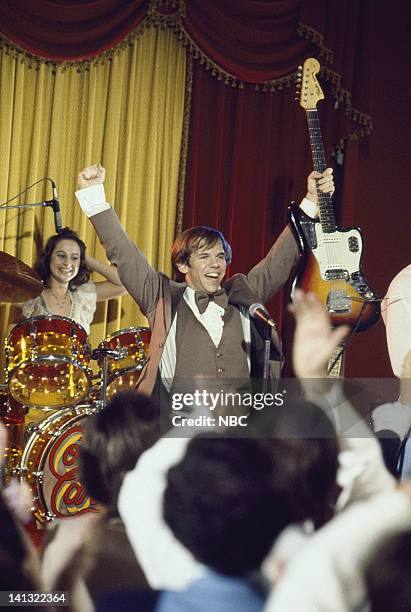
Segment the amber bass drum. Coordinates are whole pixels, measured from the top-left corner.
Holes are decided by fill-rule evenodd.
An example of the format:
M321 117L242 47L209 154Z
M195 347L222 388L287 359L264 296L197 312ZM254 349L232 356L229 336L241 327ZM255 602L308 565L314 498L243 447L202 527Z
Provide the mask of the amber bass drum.
M43 525L54 518L60 519L98 510L96 504L88 494L78 477L78 466L81 440L84 432L83 427L86 417L97 410L88 405L80 405L62 411L58 411L51 415L40 423L28 428L29 439L26 444L22 458L19 472L22 478L27 481L33 491L34 506L33 510L35 518Z

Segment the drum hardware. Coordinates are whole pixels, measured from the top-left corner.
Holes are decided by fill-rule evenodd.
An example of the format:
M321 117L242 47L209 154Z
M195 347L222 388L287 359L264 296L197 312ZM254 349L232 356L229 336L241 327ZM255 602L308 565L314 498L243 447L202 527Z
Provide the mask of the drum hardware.
M39 425L34 423L30 423L25 429L25 433L26 437L28 437L39 430Z
M30 473L32 474L31 475L38 480L39 484L43 484L43 480L44 472L42 471L34 471Z
M31 319L29 334L30 338L30 356L32 360L36 359L38 356L37 344L36 339L36 327L33 319Z
M116 361L122 359L128 355L128 350L123 347L113 348L98 348L93 350L92 354L92 358L96 360L101 356L104 357L104 356L111 357Z
M13 475L20 476L27 474L28 470L28 468L20 465L21 466L18 466L14 467L12 471Z
M73 356L76 358L78 354L78 349L77 344L78 346L77 338L77 334L75 328L72 328L70 332L71 344L71 348Z
M107 397L107 382L108 362L108 358L110 357L117 361L124 358L127 354L127 350L123 348L106 348L100 347L93 350L92 355L92 359L99 360L101 357L102 361L102 372L100 394L100 398L101 399L97 400L99 406L102 408L106 405Z
M95 414L101 410L102 406L97 402L96 404L94 403L89 407L85 409L85 414L89 416Z

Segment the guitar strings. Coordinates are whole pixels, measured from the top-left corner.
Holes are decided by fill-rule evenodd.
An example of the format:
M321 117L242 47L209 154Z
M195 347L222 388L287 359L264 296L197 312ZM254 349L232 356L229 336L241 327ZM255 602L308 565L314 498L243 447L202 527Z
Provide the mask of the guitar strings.
M333 207L330 194L323 193L317 190L320 224L322 229L327 261L331 266L331 269L336 269L336 264L333 260L333 250L327 239L326 234L336 230L336 226ZM309 130L309 134L313 161L314 170L322 173L326 168L326 164L322 137L318 114L316 109L306 111ZM331 278L330 283L331 291L336 292L338 285L335 279Z

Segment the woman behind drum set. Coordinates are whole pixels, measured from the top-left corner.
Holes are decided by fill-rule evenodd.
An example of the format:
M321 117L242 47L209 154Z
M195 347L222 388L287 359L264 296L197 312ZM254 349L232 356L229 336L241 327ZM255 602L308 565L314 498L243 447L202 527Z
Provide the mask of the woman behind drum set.
M41 318L50 317L52 326L54 321L67 325L65 329L71 330L70 321L76 323L76 332L80 332L77 341L77 348L87 343L87 338L96 308L96 302L111 299L127 293L120 281L116 267L103 263L92 257L86 255L86 245L73 230L64 227L61 232L49 238L42 255L34 266L43 283L44 289L38 297L11 307L9 319L9 340L18 329L21 321L33 317ZM18 464L24 445L24 422L27 409L24 404L32 405L30 412L26 419L26 424L43 420L48 415L43 409L44 400L31 403L12 392L9 379L8 408L3 420L8 427L9 437L7 464L7 473L11 473ZM62 408L66 401L59 401L60 395L57 389L51 405L55 409ZM99 282L90 282L90 273L94 271L102 275L106 280ZM16 341L19 346L17 353L23 354L19 333L16 333ZM70 330L64 342L68 345L67 350L71 351ZM43 374L48 378L47 371L38 370ZM47 328L42 333L47 338ZM44 387L50 385L46 380ZM74 403L67 399L67 404Z
M52 236L47 241L44 252L34 267L43 282L44 288L41 294L35 298L14 306L11 311L10 322L14 325L23 319L33 316L55 315L70 318L83 327L89 333L97 302L111 299L127 293L120 281L116 267L103 263L92 257L86 255L86 246L74 231L65 227L60 233ZM105 277L105 281L95 283L89 280L92 271L97 272Z

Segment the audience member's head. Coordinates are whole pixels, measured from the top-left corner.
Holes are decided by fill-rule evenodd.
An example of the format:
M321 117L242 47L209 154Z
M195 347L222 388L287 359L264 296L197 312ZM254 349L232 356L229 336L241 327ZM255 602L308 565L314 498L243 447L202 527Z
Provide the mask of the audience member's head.
M370 612L403 612L411 609L411 530L395 534L383 540L374 552L366 568L365 577L370 608Z
M164 498L164 518L180 542L202 563L224 574L233 575L242 575L259 567L274 539L287 523L287 509L276 494L273 477L275 472L272 456L264 443L257 439L223 437L216 434L191 440L184 457L180 463L169 470Z
M323 516L323 507L328 505L331 490L335 483L337 450L335 439L313 440L274 438L267 440L210 434L190 441L185 455L181 462L169 470L164 498L164 518L178 540L202 563L223 574L240 576L259 568L275 540L284 528L291 524L310 518L319 523ZM320 503L314 499L317 494L321 497Z
M82 481L91 497L101 504L109 507L110 511L115 512L118 494L125 474L133 468L141 454L159 438L159 407L149 396L134 392L123 392L115 395L111 401L100 411L88 418L81 446L80 459L80 473Z
M21 530L0 493L0 590L7 591L16 591L39 590L40 584L39 561L35 552L30 545L22 529Z

